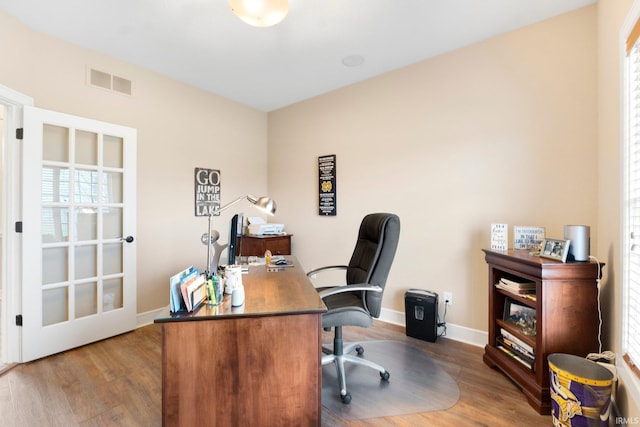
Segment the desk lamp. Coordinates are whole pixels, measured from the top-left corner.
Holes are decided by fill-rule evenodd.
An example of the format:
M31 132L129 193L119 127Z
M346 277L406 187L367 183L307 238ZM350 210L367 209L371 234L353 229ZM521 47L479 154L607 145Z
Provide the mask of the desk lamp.
M211 228L213 212L208 216L208 232L201 235L201 242L207 245L207 268L206 275L209 276L216 272L221 253L229 244L221 245L217 242L220 236L219 232ZM235 204L245 199L249 201L254 206L260 210L270 215L274 215L276 211L277 206L274 200L269 197L256 197L249 194L240 197L225 205L216 210L214 214L218 214ZM213 246L213 260L211 247Z

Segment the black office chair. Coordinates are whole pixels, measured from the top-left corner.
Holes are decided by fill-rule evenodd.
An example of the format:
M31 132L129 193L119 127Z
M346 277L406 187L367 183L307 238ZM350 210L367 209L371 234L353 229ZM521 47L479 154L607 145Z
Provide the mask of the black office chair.
M372 319L380 316L383 292L396 250L399 238L400 224L398 216L386 213L375 213L365 216L361 223L355 248L348 266L327 266L310 271L307 275L312 276L323 271L339 269L346 270L346 285L318 288L319 293L328 309L323 315L322 325L325 330L335 329L333 349L323 348L322 365L333 362L336 366L340 388L340 395L343 403L348 404L351 400L351 395L347 390L344 363L349 362L373 368L379 372L382 380L388 381L390 374L384 367L363 358L348 354L355 350L360 357L364 353L363 347L357 343L343 347L342 326L371 327Z

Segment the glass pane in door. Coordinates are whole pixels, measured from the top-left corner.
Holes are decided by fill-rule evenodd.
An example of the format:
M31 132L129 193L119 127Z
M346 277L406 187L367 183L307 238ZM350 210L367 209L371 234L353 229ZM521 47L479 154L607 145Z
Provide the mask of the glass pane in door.
M122 137L118 137L104 134L103 137L103 165L106 167L119 168L123 168L123 141Z
M68 312L69 306L68 291L68 287L65 286L56 288L43 290L42 296L43 300L42 310L43 326L46 326L70 320L69 319Z
M91 165L98 165L98 136L96 133L79 130L75 130L75 162L80 164Z
M75 247L75 280L79 280L87 278L92 278L97 276L97 245L84 245Z
M79 208L76 212L76 229L75 231L76 241L96 240L98 238L97 234L98 224L98 212L96 208L86 207Z
M49 207L43 206L41 216L41 227L42 243L54 243L67 242L69 238L68 221L68 208L64 207Z
M122 203L123 199L123 180L121 172L105 172L103 175L103 192L102 201L105 203Z
M70 194L70 177L68 168L52 166L43 166L41 173L41 195L43 203L68 203Z
M74 175L74 203L98 203L98 173L94 170L90 170L76 169Z
M123 264L122 243L116 243L114 244L104 244L103 249L103 275L109 275L118 274L123 272Z
M76 284L75 289L75 318L79 318L97 314L97 300L98 302L97 286L97 282L89 282L91 283Z
M48 124L43 124L43 160L48 161L69 162L69 132L67 128L57 126Z
M42 253L42 280L43 284L47 284L65 282L69 280L68 273L68 247L54 247L52 248L43 248Z
M122 227L123 219L123 212L122 208L111 207L103 209L103 239L112 239L119 238L123 237L123 231Z
M124 307L123 306L123 283L121 278L117 278L113 279L109 279L104 281L103 288L103 311L105 312Z

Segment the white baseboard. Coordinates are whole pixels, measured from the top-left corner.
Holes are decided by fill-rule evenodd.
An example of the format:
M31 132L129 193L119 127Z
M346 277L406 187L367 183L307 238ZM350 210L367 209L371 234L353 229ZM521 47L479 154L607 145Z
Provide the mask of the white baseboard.
M484 347L488 341L488 332L477 330L462 326L449 323L447 323L446 336L442 337L480 347ZM383 308L379 320L389 323L406 327L406 318L404 312L387 309Z
M488 340L488 332L477 330L455 324L447 323L446 338L480 347L484 347ZM136 327L138 328L152 324L155 318L167 313L168 306L142 313L137 314ZM389 323L399 325L405 327L406 323L405 313L400 311L392 310L383 308L379 320Z
M142 313L138 313L136 319L136 328L138 328L152 324L153 324L155 318L159 317L159 316L168 312L169 306L167 306Z

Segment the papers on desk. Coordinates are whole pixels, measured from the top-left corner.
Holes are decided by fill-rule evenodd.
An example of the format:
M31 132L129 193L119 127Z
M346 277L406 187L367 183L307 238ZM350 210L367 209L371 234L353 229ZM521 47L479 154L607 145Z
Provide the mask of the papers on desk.
M207 297L206 279L204 275L201 275L198 269L191 266L190 267L170 277L170 308L171 312L192 311L199 307Z

